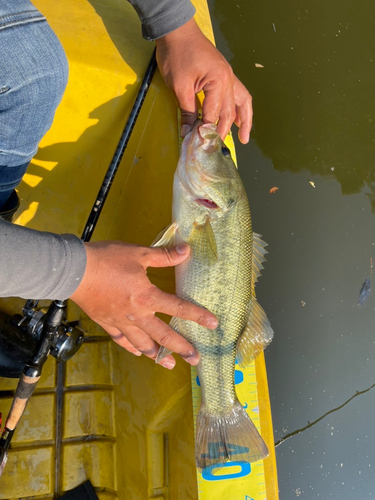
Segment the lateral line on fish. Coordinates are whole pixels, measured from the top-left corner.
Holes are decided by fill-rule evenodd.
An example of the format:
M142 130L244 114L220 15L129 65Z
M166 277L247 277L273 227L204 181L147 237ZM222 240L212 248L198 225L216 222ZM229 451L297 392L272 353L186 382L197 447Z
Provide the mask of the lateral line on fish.
M234 281L234 285L233 288L236 289L239 275L239 268L237 268L235 277ZM239 248L243 247L242 246L243 240L243 231L240 231L239 233L240 239ZM228 316L231 313L234 302L233 299L230 304L230 305ZM250 265L252 265L251 263L250 261Z
M214 355L220 357L225 356L229 354L232 354L233 349L236 344L236 342L232 342L228 344L222 345L218 344L214 345L209 345L198 342L195 342L195 347L199 352L203 354Z

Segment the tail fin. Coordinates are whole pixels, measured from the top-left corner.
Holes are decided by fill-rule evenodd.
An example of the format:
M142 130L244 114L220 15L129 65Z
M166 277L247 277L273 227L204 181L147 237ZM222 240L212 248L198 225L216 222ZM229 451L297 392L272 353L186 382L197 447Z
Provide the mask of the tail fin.
M202 406L197 417L196 446L196 464L198 469L202 469L208 466L221 463L223 464L228 461L241 461L254 462L264 458L268 455L268 449L264 441L253 423L240 403L238 401L229 412L224 415L210 415L207 411L206 407Z

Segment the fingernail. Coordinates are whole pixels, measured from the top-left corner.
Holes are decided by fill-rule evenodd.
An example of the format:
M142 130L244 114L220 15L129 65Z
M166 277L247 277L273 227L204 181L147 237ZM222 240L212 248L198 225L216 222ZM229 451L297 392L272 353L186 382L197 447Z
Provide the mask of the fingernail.
M219 323L217 319L210 319L207 323L207 327L211 329L213 329L217 328L217 327Z
M196 366L200 361L200 358L197 356L192 356L184 359L192 366Z
M166 360L159 363L159 364L164 367L170 370L172 370L174 368L175 364L176 363L168 360Z
M191 126L187 124L183 124L181 127L181 129L180 133L181 137L185 137L191 130Z
M177 245L176 248L177 253L183 255L187 253L188 253L189 247L189 245L185 243L181 243Z

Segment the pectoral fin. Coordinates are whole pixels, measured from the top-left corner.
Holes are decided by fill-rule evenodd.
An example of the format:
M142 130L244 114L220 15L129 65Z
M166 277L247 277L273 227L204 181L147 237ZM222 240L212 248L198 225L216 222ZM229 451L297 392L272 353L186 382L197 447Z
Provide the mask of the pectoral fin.
M271 342L274 334L269 321L263 309L254 297L251 301L249 319L237 343L237 359L240 365L245 366L249 364L252 360L256 358L261 351Z
M160 346L155 362L159 365L160 361L170 354L172 354L172 351L163 346ZM178 327L178 318L176 317L172 317L171 322L170 320L169 326L178 333L180 333Z
M190 245L195 257L196 258L208 263L215 263L218 258L217 248L215 236L213 231L208 217L206 217L205 223L201 224L194 223L193 227L190 234L188 242Z
M178 223L174 222L161 231L151 245L151 247L170 247L176 244L176 234L178 227Z

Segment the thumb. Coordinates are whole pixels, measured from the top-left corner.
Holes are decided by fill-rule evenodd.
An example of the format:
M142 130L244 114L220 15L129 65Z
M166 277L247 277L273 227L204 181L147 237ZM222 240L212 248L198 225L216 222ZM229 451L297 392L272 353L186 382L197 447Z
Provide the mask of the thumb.
M190 253L190 246L186 243L181 243L177 245L172 247L154 248L150 248L146 255L145 254L144 265L147 267L169 267L174 266L181 263L186 260Z
M198 109L195 94L193 90L186 90L180 93L176 88L176 96L181 113L181 136L184 137L192 130L194 124L197 119L198 115Z

